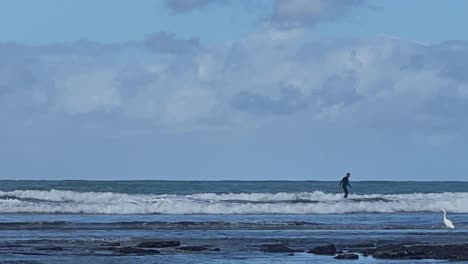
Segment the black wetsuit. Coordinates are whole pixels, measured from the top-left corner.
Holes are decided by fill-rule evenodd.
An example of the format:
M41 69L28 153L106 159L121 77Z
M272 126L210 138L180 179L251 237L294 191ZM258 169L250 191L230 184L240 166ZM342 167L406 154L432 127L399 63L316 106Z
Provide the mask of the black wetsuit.
M345 178L344 176L340 183L340 187L343 189L344 193L345 193L344 198L347 198L348 196L348 191L347 186L352 187L349 182L349 177L345 176Z

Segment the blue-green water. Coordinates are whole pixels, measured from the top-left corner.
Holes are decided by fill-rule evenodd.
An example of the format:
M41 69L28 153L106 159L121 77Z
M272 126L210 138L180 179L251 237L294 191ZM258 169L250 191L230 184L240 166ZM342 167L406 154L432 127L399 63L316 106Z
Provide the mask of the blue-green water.
M111 192L133 194L175 194L214 193L252 193L307 192L320 191L332 193L340 192L339 181L69 181L12 181L4 180L0 182L0 190L4 191L25 190L63 190L81 192ZM455 182L451 181L429 182L403 181L359 181L353 183L354 187L353 191L358 194L392 194L425 193L456 192L468 192L468 182Z
M293 257L286 254L267 254L258 250L262 244L280 242L297 249L306 250L323 243L334 243L340 246L363 242L382 243L468 243L468 182L354 182L349 199L344 199L338 187L339 182L293 181L76 181L0 181L0 261L24 261L34 263L81 263L88 261L95 263L292 263L334 262L333 258L304 253L295 253ZM123 246L134 246L137 242L148 240L178 240L183 245L206 245L210 248L220 248L220 251L212 251L189 253L174 249L163 249L159 255L123 255L101 247L104 242L119 242ZM443 228L441 209L447 210L448 216L456 224L456 230L449 232ZM390 263L398 262L380 261L370 258L360 258L359 263L373 262ZM40 250L45 246L59 246L62 250Z

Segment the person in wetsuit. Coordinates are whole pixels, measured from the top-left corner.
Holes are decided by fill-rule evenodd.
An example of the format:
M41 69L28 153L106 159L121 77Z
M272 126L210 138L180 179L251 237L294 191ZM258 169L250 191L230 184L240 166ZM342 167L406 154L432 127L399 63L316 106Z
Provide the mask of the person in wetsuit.
M342 188L344 192L344 198L347 198L348 196L348 190L347 188L348 186L352 188L351 184L349 183L349 179L351 175L349 172L348 172L345 177L343 177L340 183L340 188Z

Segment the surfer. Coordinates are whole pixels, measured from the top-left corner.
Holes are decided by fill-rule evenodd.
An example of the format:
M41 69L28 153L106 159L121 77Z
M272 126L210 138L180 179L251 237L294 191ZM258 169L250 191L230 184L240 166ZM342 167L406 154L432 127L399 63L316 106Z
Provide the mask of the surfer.
M347 172L345 177L343 177L340 183L340 188L342 188L344 192L344 198L347 198L348 196L348 190L347 188L348 186L352 188L351 184L349 183L349 179L351 175L349 172Z

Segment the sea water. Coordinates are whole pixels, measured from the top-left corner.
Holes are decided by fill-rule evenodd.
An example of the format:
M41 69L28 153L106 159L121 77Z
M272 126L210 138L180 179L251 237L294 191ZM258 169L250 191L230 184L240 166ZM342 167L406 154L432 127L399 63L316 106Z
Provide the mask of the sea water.
M0 181L0 263L82 263L89 261L96 263L325 263L335 262L333 258L304 253L296 253L292 256L282 253L264 253L259 250L262 244L284 243L291 247L306 250L318 245L332 243L340 245L381 241L423 243L468 243L468 182L354 182L348 199L344 199L337 182L309 181L71 181ZM159 255L124 255L100 249L103 243L118 242L124 245L132 245L143 240L178 240L184 245L204 245L221 251L181 252L175 249L162 250ZM441 209L447 210L448 216L458 228L452 232L444 230ZM362 255L358 263L400 263L399 261L377 260ZM61 246L60 250L46 250L50 246ZM422 262L439 262L426 260Z

